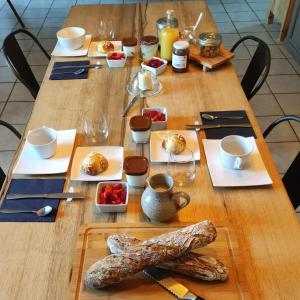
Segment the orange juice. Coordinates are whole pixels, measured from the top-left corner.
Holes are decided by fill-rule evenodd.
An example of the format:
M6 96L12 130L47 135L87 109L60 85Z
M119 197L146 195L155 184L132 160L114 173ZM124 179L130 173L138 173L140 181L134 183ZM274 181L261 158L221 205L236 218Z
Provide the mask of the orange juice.
M160 50L161 58L167 60L167 61L171 61L172 60L172 56L173 44L175 41L179 39L179 32L178 28L174 28L168 27L166 28L164 28L161 32L161 39L160 43L161 45Z

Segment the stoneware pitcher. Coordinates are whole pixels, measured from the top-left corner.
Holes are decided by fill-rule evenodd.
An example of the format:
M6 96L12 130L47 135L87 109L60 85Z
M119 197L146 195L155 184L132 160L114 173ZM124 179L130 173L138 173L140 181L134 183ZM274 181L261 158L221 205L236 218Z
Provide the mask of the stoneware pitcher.
M146 216L155 221L166 221L170 219L175 216L178 211L188 205L190 201L189 195L183 192L177 192L173 191L174 182L172 178L166 174L157 174L152 176L147 179L147 187L142 195L141 202L142 208ZM183 199L183 201L180 205L180 199Z

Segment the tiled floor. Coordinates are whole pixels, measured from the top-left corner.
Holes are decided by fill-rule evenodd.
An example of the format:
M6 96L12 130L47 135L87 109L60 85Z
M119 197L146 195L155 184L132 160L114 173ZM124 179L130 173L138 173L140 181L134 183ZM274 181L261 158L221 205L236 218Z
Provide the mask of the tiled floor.
M250 34L257 36L262 39L270 46L272 57L272 65L267 81L255 97L251 100L251 104L257 117L262 130L273 120L284 114L296 114L300 116L300 67L286 50L283 44L278 41L280 24L276 23L271 25L265 24L270 0L206 0L223 38L225 46L230 48L240 37ZM56 43L55 36L56 32L63 24L70 6L78 4L99 3L99 0L12 0L15 6L29 30L38 37L44 47L50 51ZM2 51L0 51L0 108L1 118L14 124L22 131L30 115L34 100L27 90L18 82L6 64ZM288 166L300 149L300 124L286 123L277 127L267 139L272 155L281 174L285 173ZM23 36L19 40L37 77L41 81L47 65L47 61L32 42ZM0 164L6 171L17 146L17 140L4 129L0 130ZM19 28L17 21L8 6L5 0L0 0L0 45L7 34L14 29ZM239 48L236 54L236 58L233 63L239 76L243 75L255 49L253 42L249 42ZM102 0L101 3L123 3L123 0ZM139 0L125 0L126 3L137 2Z

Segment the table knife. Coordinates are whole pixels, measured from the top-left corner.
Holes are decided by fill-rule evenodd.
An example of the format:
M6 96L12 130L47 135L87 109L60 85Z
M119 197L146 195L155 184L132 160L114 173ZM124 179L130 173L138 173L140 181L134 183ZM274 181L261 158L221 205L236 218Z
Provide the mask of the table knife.
M88 65L73 65L57 66L59 67L53 66L53 70L55 70L53 71L63 69L74 68L79 68L77 69L84 68L95 68L99 67L99 68L103 66L104 65L98 64L92 64Z
M15 200L33 198L38 198L57 199L63 199L72 198L79 199L83 199L85 198L84 195L83 195L79 193L63 192L64 193L58 193L40 194L10 194L6 195L6 199L11 200Z
M124 110L122 116L123 117L125 117L130 109L135 103L135 102L141 98L144 98L142 97L138 94L139 95L134 96L134 98L129 102L127 106Z
M251 128L252 126L251 124L247 123L243 123L239 124L207 124L199 125L189 124L185 126L189 129L195 129L202 130L209 129L226 128Z
M163 270L154 267L150 267L143 270L144 274L145 274L149 277L155 281L169 292L179 299L182 300L204 300L204 298L197 296L189 291L186 287L173 278L167 275Z

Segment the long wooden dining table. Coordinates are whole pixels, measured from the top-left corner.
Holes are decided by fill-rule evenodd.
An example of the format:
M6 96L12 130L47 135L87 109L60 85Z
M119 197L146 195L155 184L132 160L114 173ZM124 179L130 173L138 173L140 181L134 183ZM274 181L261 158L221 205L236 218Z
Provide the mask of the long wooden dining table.
M159 225L167 228L176 224L189 224L208 219L218 226L225 226L235 238L238 251L236 257L237 275L242 293L241 299L300 299L300 227L282 182L260 130L250 105L245 96L233 66L229 63L213 71L203 72L198 66L190 65L188 72L180 74L173 72L170 66L159 78L163 88L160 94L147 99L147 104L151 107L165 106L168 112L168 130L177 129L185 129L185 124L192 124L199 119L199 112L218 110L245 110L257 135L256 142L266 167L273 181L273 185L258 187L228 188L213 188L203 148L202 139L206 137L203 132L198 134L201 158L196 167L196 177L194 182L180 188L191 196L191 203L179 212L171 221ZM69 170L66 176L65 191L72 187L76 191L84 193L86 197L84 201L75 200L67 204L61 200L55 223L0 223L0 299L6 300L19 299L66 299L70 297L69 292L74 250L80 225L92 223L123 223L134 226L152 224L142 211L140 201L143 189L130 189L129 203L126 213L96 213L94 202L96 183L71 181ZM93 120L104 114L108 121L109 135L105 145L123 146L125 155L142 154L149 157L149 145L137 145L132 142L128 123L131 116L138 114L145 103L141 101L132 108L126 118L121 117L122 112L131 97L125 89L133 73L140 68L139 57L128 59L125 67L116 69L106 67L89 70L88 80L48 80L54 62L75 59L52 57L43 81L24 135L31 129L45 125L59 130L77 128L75 147L82 146L86 143L82 128L82 112L86 110L93 111ZM212 17L204 1L180 1L115 5L81 5L72 7L67 18L65 26L81 26L97 40L97 29L100 18L108 18L113 20L118 37L135 36L139 39L145 34L156 34L155 22L170 8L174 9L181 26L193 25L201 11L205 13L200 25L200 31L215 31L216 27ZM151 164L150 175L160 172L166 172L166 164ZM14 160L14 164L24 144L24 137ZM13 177L10 171L4 193Z

